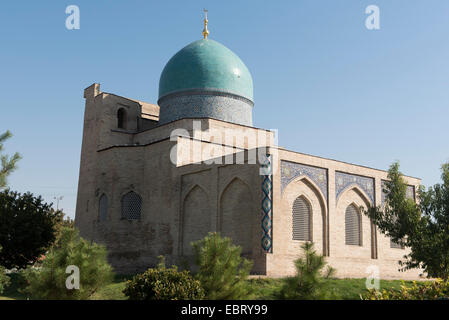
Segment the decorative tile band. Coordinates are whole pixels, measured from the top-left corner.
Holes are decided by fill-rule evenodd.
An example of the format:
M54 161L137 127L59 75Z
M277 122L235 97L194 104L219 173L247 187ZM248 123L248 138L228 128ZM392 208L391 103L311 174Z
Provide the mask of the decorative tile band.
M367 194L372 204L374 204L374 179L372 178L355 175L341 172L335 172L336 193L336 197L338 200L339 195L349 186L353 184L356 185Z
M202 89L194 89L186 90L170 93L162 97L160 97L157 103L159 105L165 101L167 99L175 97L190 95L203 95L222 96L229 97L234 99L243 101L252 106L254 106L254 102L251 100L241 96L225 91L216 89L208 88L204 88Z
M327 173L327 169L310 166L286 161L281 161L281 191L283 192L286 186L296 178L302 175L304 175L311 179L319 188L322 193L327 201L328 197L328 193L327 189L328 183Z
M415 200L416 202L415 187L411 185L407 185L406 194L406 198ZM386 197L386 193L384 191L386 180L382 180L381 183L381 204L383 205L385 202Z
M225 121L243 125L252 126L252 103L248 100L236 99L234 96L205 94L196 93L192 94L167 96L160 101L160 111L159 124L163 124L183 118L202 118L206 117Z
M261 170L263 170L262 181L261 190L262 188L262 201L261 205L262 221L261 219L262 233L261 244L262 248L265 252L272 253L272 244L273 246L272 237L272 173L272 165L271 161L272 159L271 155L267 155L267 159L266 164L262 165Z

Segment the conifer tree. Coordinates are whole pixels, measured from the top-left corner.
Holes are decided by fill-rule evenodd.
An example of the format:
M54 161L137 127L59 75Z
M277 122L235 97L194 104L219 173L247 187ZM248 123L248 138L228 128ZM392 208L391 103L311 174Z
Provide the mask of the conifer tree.
M60 239L53 246L46 255L42 263L35 268L29 268L24 271L24 275L28 283L28 285L25 291L32 299L49 299L53 300L66 299L70 300L81 299L88 299L102 287L110 283L113 277L112 268L107 262L107 252L104 246L89 242L79 236L77 229L71 228L63 227ZM67 273L67 267L74 266L79 267L79 288L67 288L67 279L73 272Z
M336 270L329 266L324 270L326 263L324 256L318 255L314 249L314 246L312 242L306 242L301 246L304 253L303 257L298 258L295 262L296 272L296 276L287 278L285 284L282 288L280 294L280 299L298 299L302 300L321 299L331 296L328 291L325 280L333 276Z
M219 233L209 233L205 238L196 242L192 243L196 257L196 262L199 269L196 275L205 291L206 295L206 299L212 300L247 299L250 293L250 289L246 281L252 267L252 262L241 257L241 247L232 244L231 238L221 237Z
M19 161L21 157L19 153L15 153L11 158L7 155L0 155L1 164L0 173L0 189L4 188L6 186L7 182L7 177L10 173L16 169L17 162ZM0 153L2 152L3 148L3 143L13 135L8 131L6 131L6 132L0 135Z

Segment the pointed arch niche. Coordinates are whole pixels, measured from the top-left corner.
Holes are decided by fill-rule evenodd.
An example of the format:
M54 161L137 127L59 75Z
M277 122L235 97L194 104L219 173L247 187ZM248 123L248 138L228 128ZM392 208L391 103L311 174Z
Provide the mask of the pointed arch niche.
M336 232L333 232L331 241L332 245L332 249L336 256L343 257L373 258L375 256L376 244L375 235L373 231L372 224L369 218L361 212L360 208L366 209L371 203L369 195L356 184L351 184L341 191L337 199L336 212L332 228ZM357 212L357 217L359 226L358 230L360 238L357 243L351 240L346 239L347 235L346 230L353 221L347 221L348 216L352 211ZM355 210L350 211L355 208Z
M327 226L327 208L324 196L317 185L306 175L302 175L291 181L285 188L282 194L282 201L281 208L282 212L279 225L282 230L275 227L277 237L274 242L288 244L282 250L287 250L286 254L299 254L302 250L300 247L304 241L300 240L296 240L292 236L294 229L294 210L299 198L306 203L310 212L310 232L309 239L313 242L317 252L327 256L328 255Z
M230 237L232 239L233 243L242 247L242 253L245 255L251 255L253 246L254 234L254 227L260 225L260 223L257 219L259 216L254 211L254 205L250 190L247 184L238 178L234 178L224 189L220 196L219 200L220 208L219 212L218 229L221 232L222 236Z
M204 189L197 185L194 185L184 198L182 210L181 239L181 244L182 254L188 256L193 254L193 249L191 245L191 242L199 240L205 237L210 230L211 232L211 213L208 196Z

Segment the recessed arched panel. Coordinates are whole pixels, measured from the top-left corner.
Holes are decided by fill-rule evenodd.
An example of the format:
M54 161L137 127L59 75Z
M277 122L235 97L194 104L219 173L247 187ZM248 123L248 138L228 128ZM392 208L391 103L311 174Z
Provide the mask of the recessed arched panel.
M207 194L201 187L195 186L190 191L185 198L183 204L182 227L182 253L185 255L193 255L193 250L191 244L193 242L203 239L211 229L211 213Z
M107 220L108 212L108 199L106 195L107 194L102 194L102 195L99 200L99 219L100 221L104 221Z
M222 236L231 237L233 244L242 246L242 253L247 254L251 254L253 236L254 214L252 206L252 199L250 191L247 185L241 179L235 178L224 190L220 198L220 221L219 225Z
M315 245L316 250L326 256L329 254L327 208L324 196L314 182L308 176L299 176L289 183L286 187L282 195L282 216L290 220L283 222L291 228L288 238L284 237L284 241L292 241L289 250L293 252L298 251L297 245L296 241L313 241ZM298 234L298 228L302 229L302 235ZM308 228L306 233L304 228Z

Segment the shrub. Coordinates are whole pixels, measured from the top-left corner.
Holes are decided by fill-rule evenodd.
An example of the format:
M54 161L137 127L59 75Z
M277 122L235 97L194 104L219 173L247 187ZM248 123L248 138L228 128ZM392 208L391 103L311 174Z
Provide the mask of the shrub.
M127 296L132 300L198 300L204 298L204 291L199 281L194 279L193 278L188 271L179 272L176 266L166 269L163 257L157 268L151 268L141 274L136 275L132 280L128 280L125 288L123 292Z
M222 237L216 233L209 233L205 238L199 241L192 243L196 257L196 262L199 268L197 276L205 290L206 298L211 300L242 299L248 298L250 292L250 288L245 280L246 280L252 267L252 262L241 257L241 247L233 245L230 238Z
M434 300L449 299L449 281L445 281L438 279L434 281L421 282L419 283L415 281L413 283L411 286L406 286L403 281L400 289L398 290L393 289L378 291L374 289L368 289L366 295L361 299L370 300Z
M10 281L9 277L6 275L6 271L1 265L0 267L0 294L2 294L5 288L9 285ZM1 245L0 248L0 254L2 250L2 249Z
M299 299L303 300L314 299L322 299L330 297L327 288L325 280L330 278L335 272L329 265L323 275L323 270L326 265L325 258L321 255L317 255L312 242L307 242L302 245L302 249L304 250L304 257L299 258L295 261L295 265L297 273L296 276L287 278L285 283L280 292L280 299Z
M95 243L90 243L79 236L76 229L64 227L61 231L61 236L57 244L52 247L40 264L26 269L23 273L28 285L24 292L34 299L50 299L54 300L65 299L87 299L102 287L110 283L113 277L112 268L107 262L107 252L104 246L99 245ZM67 289L66 282L71 273L66 273L66 268L71 265L79 267L79 289Z

